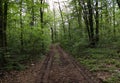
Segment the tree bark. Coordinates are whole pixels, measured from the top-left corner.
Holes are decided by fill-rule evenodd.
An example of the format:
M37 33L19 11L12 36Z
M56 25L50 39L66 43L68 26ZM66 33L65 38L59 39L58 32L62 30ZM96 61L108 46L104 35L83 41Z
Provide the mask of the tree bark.
M23 0L21 0L20 3L20 25L21 31L20 35L21 47L21 52L22 52L24 48L23 45L24 47L23 43L24 45L23 40L23 28L22 15L22 6Z
M35 25L35 18L34 5L34 0L32 0L32 5L33 3L31 10L31 14L32 18L31 16L32 19L30 25L33 26Z
M8 1L6 0L4 4L4 34L3 32L4 38L4 45L6 51L7 49L7 37L6 33L7 25L7 17L8 5Z
M1 0L0 1L0 55L1 53L0 62L0 67L3 67L6 62L5 57L6 56L4 56L7 50L6 49L7 42L6 38L6 34L7 20L7 8L8 10L7 5L7 1ZM4 4L4 5L3 6L3 4Z
M54 43L54 31L52 27L50 28L51 30L51 35L52 43Z
M4 37L3 39L4 35L4 31L3 27L4 29L3 24L3 0L0 0L0 47L3 48L4 46Z
M44 34L43 28L45 27L43 26L44 20L43 16L44 12L44 9L41 5L40 10L40 21L41 25L42 35ZM43 43L44 39L42 37L42 50L44 54L44 41ZM40 4L43 5L44 1L45 0L40 0Z
M95 38L96 42L96 44L99 40L99 17L98 4L98 0L96 0L96 19L95 17L96 23L96 40Z
M113 0L113 30L114 36L115 38L116 34L115 23L116 18L115 17L115 1Z
M40 17L41 27L43 30L43 7L40 7ZM43 4L43 0L40 0L41 6Z
M88 0L87 6L88 4L89 17L89 21L90 33L90 45L94 46L95 45L94 34L93 21L93 10L91 4L92 6L92 4L91 0Z

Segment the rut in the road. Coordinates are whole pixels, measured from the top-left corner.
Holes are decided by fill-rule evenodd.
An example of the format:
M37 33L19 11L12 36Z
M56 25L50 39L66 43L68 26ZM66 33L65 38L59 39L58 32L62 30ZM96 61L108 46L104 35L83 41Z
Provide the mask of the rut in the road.
M42 64L41 69L36 80L36 83L101 83L98 79L93 76L92 75L92 74L87 71L81 66L71 57L66 53L63 51L59 45L52 45L49 53L45 59Z

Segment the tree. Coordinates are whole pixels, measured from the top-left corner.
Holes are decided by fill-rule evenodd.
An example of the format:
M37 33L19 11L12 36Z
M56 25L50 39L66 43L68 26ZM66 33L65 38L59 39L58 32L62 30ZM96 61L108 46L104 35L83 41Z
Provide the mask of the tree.
M67 17L68 27L68 34L70 41L71 39L71 26L70 19L70 15L68 14L65 16ZM65 3L66 2L63 2L65 7L66 11L69 12L67 7Z
M22 52L24 48L23 35L23 24L22 15L23 11L22 13L23 8L22 4L23 6L23 0L20 0L20 23L21 33L20 37L21 45L21 52Z
M5 50L7 46L6 30L7 24L7 16L8 4L8 0L2 1L4 0L1 0L0 3L0 13L1 11L0 16L0 47L4 48Z
M4 22L3 17L3 0L0 0L0 47L4 47L4 30L3 27L4 29L3 24L3 20Z
M4 54L5 55L4 53L8 52L7 51L7 38L6 34L7 22L7 16L8 4L8 0L3 1L5 0L1 0L0 3L0 68L2 65L3 67L6 62Z
M98 0L96 0L96 14L95 18L96 22L96 40L95 38L96 44L99 40L99 15L98 4Z
M95 45L94 34L93 21L93 14L92 1L90 0L87 1L88 10L89 16L88 14L89 18L89 23L90 35L90 45L94 46Z
M62 25L64 34L65 36L65 31L66 33L65 28L64 19L62 11L59 0L58 1L59 9L62 21Z

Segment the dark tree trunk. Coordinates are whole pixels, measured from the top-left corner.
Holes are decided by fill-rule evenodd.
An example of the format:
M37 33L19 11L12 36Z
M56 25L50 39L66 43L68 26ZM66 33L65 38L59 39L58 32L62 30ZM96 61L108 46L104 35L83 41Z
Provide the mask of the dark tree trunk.
M92 4L91 0L88 0L88 5L89 17L89 21L90 33L90 45L94 46L95 45L94 34L93 21L93 13Z
M43 30L43 7L40 7L40 17L41 27ZM43 0L39 0L42 2L40 2L42 6L43 3ZM42 32L43 32L43 31L42 30Z
M52 43L54 43L54 31L52 27L50 28L51 30L51 35Z
M1 0L0 1L0 56L1 54L0 61L0 67L3 67L6 62L5 57L6 56L4 56L7 50L6 49L7 44L6 35L7 19L7 8L8 10L7 4L8 6L7 1Z
M99 40L99 17L98 4L98 0L96 0L96 19L95 17L96 23L96 40L95 38L96 42L96 44Z
M42 32L42 36L44 33L43 29L44 27L43 25L44 23L43 13L44 15L44 9L41 5L40 10L40 20ZM42 50L44 54L44 41L43 43L44 39L42 37ZM44 1L45 0L40 0L40 4L43 5Z
M30 24L32 26L36 25L35 24L35 18L34 5L34 0L32 0L33 5L31 11L32 18L31 16L32 20Z
M115 19L115 1L113 0L113 26L114 30L113 28L114 37L116 37L116 33L115 24L116 17Z
M6 0L4 4L4 34L3 32L4 38L4 45L6 51L7 49L7 37L6 33L7 23L7 17L8 5L8 1Z
M4 1L4 2L2 0L0 1L0 47L4 48L6 50L6 46L7 46L6 27L7 27L7 10L8 10L8 2L7 1ZM4 6L3 6L3 3L4 3ZM4 8L3 8L4 7Z
M23 43L24 45L23 40L23 28L22 15L22 6L23 0L21 0L20 5L20 24L21 32L20 36L21 46L21 52L22 52L24 48L23 45L24 47Z
M4 37L3 39L4 35L4 31L3 27L4 29L3 24L3 0L0 0L0 47L3 48L4 46Z

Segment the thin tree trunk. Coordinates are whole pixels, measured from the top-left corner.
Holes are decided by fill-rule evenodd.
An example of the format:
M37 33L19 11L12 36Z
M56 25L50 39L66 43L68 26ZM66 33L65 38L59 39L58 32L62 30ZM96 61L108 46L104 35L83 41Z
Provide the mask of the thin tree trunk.
M23 0L21 0L20 5L20 24L21 32L20 36L21 46L21 52L22 52L24 48L23 45L23 28L22 15L22 6Z
M84 1L80 2L84 5L82 6L83 10L83 14L84 12L83 19L84 17L86 27L88 34L89 41L91 41L91 37L89 25L89 21L88 12Z
M116 32L115 25L115 1L113 0L113 26L114 30L113 28L114 38L116 36Z
M81 15L80 14L80 10L78 8L76 2L77 4L77 0L76 0L75 5L75 9L77 10L77 14L78 16L77 17L79 28L81 27L80 23L81 25L81 18L80 20ZM80 1L78 0L79 5L80 7Z
M62 11L59 0L58 1L59 9L62 21L63 28L64 34L65 36L65 27L64 20L63 16Z
M44 28L43 24L44 22L43 13L44 15L44 10L42 6L40 8L40 20L41 24L42 36L44 33L43 28ZM44 41L43 43L44 39L42 37L42 50L44 54ZM40 4L43 5L44 1L45 0L40 0Z
M30 24L32 26L36 25L35 24L35 16L34 12L35 14L34 9L34 0L32 0L33 5L31 10L32 20Z
M4 45L6 52L7 50L7 37L6 33L7 23L7 17L8 5L8 1L6 0L4 4L4 34L3 32L4 36Z
M68 36L69 34L69 38L71 41L71 24L69 18L70 20L69 15L65 15L67 16L68 26L68 34L69 32ZM65 7L67 12L69 12L67 7L64 1L64 5Z
M52 43L54 43L54 31L52 27L50 28L51 30L51 35Z
M3 33L4 33L3 29L4 31L3 26L3 0L0 0L0 47L3 48L4 46L4 40L3 42L4 38L2 37L4 37Z
M95 17L96 23L96 40L95 38L96 42L96 44L99 40L99 17L98 4L98 0L96 0L96 19Z
M53 7L54 19L54 38L55 42L57 40L57 36L56 23L56 16L55 7L53 3Z
M43 7L40 7L40 17L41 27L43 30ZM39 0L42 2L40 2L42 6L43 4L43 0ZM43 31L42 32L43 34Z

